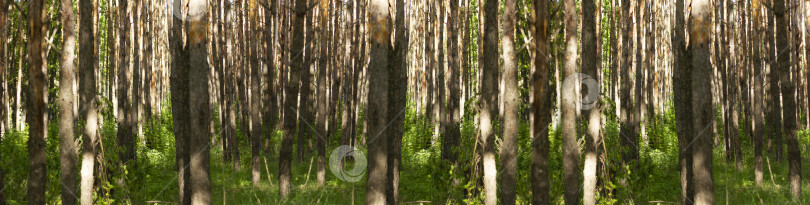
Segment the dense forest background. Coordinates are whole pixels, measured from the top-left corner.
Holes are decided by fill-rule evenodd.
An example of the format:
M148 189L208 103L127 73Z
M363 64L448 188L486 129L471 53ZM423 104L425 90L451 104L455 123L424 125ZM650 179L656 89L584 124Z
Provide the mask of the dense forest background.
M496 204L809 204L810 184L801 178L808 175L810 129L810 0L452 0L448 1L354 0L0 0L0 193L0 204Z

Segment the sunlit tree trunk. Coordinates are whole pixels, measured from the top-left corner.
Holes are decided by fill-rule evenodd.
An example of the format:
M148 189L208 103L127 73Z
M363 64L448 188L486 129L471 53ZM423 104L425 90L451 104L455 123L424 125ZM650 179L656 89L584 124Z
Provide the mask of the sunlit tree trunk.
M95 165L98 122L97 99L96 95L97 91L94 65L99 63L90 52L81 52L79 57L80 69L80 80L79 91L83 108L83 113L80 113L84 119L85 123L83 130L82 141L81 190L81 205L89 205L93 204L93 192L95 173ZM93 33L93 26L91 12L92 6L90 1L79 1L80 15L80 20L81 24L80 29L79 42L80 50L84 51L93 49L96 39ZM108 34L107 39L115 38Z
M493 205L497 203L497 187L496 178L497 172L495 154L495 133L493 127L498 118L498 93L497 93L499 82L497 77L499 72L498 53L498 0L486 0L483 11L484 15L483 49L484 55L479 64L482 72L480 109L479 113L480 133L480 141L482 145L481 156L483 160L483 176L485 200L485 204L489 205Z
M549 43L549 23L550 23L548 11L549 2L544 0L536 0L532 2L534 6L533 15L535 20L531 27L533 28L535 49L534 51L535 59L534 66L531 72L530 105L531 112L530 117L530 134L532 141L531 146L532 148L530 180L531 178L532 196L531 202L536 205L545 204L551 204L550 197L550 175L548 171L549 151L550 142L549 139L549 124L551 120L551 112L550 114L552 96L549 83L551 73L549 69L548 59Z
M504 108L503 143L500 152L502 167L503 171L501 179L501 204L515 204L517 173L516 175L517 163L518 113L518 76L516 57L515 40L516 8L518 3L514 0L506 0L504 4L504 12L502 17L503 23L503 34L501 42L503 65L503 75L504 87L503 94Z
M583 89L588 91L582 95L588 98L581 98L583 108L586 112L583 116L587 118L588 123L585 141L585 158L583 174L583 204L592 205L596 203L595 197L596 193L597 174L597 162L599 155L598 146L600 141L601 113L598 106L600 87L589 87L600 85L598 78L599 74L599 61L596 30L596 23L595 19L598 14L594 4L594 0L585 0L581 2L583 15L582 26L582 71L591 78L583 79ZM586 81L595 83L586 83ZM585 107L586 105L594 107Z
M712 98L711 84L712 69L710 61L711 29L712 22L710 1L706 0L694 0L691 5L692 9L690 15L691 20L688 26L688 30L690 39L689 41L691 53L692 70L690 74L692 80L691 84L692 106L692 135L695 139L692 145L693 149L693 161L695 200L695 204L701 205L714 203L712 168L712 137L705 130L710 129L714 121L714 113L711 100Z
M28 3L28 25L29 29L28 48L29 69L28 78L28 90L29 94L27 98L27 121L29 128L28 150L29 160L29 171L27 191L29 204L45 204L45 194L48 176L47 172L45 142L45 137L48 136L48 118L47 105L48 99L47 68L44 62L44 55L43 48L45 45L43 33L47 25L42 24L44 2L40 1L32 1Z
M75 31L76 23L71 0L61 0L61 12L63 47L60 62L60 73L58 105L59 105L59 130L60 142L59 146L60 160L60 173L61 195L62 204L67 205L73 205L77 203L76 180L76 172L75 168L77 153L75 149L74 136L74 97L76 45L76 35ZM83 50L83 52L92 54L92 51L87 50Z
M389 67L389 53L391 50L391 43L390 38L392 27L391 15L388 9L388 1L384 0L371 0L368 5L369 25L368 35L369 34L370 61L368 65L368 99L373 99L368 101L368 106L365 113L369 136L367 137L368 151L368 178L366 184L366 194L365 198L366 204L383 204L387 202L385 194L388 182L387 176L388 166L387 162L389 153L387 146L390 140L390 133L386 130L389 115L397 115L394 113L389 113L389 74L392 73Z

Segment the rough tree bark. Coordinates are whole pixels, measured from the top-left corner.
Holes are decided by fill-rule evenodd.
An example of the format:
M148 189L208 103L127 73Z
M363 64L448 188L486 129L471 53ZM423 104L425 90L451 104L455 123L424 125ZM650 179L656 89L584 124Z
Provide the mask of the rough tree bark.
M684 27L684 0L676 0L675 22L672 39L674 61L673 70L673 87L674 107L676 115L676 122L678 137L681 195L681 203L685 205L694 204L694 187L692 165L693 162L692 149L689 145L692 140L692 127L689 123L689 119L692 119L692 98L689 93L691 89L691 78L690 73L692 72L691 61L691 55L686 49Z
M60 156L60 170L61 196L62 204L69 205L73 205L77 203L76 180L76 172L75 168L77 153L75 149L74 136L73 127L74 129L74 89L75 81L76 35L75 31L76 23L71 0L61 0L61 14L63 43L63 47L60 63L61 67L60 70L59 93L58 101L59 111L59 130L60 142L59 146ZM82 50L85 52L93 52L86 50Z
M774 0L774 14L776 18L776 48L777 53L776 60L776 69L780 78L781 92L784 102L783 110L784 114L783 126L786 136L788 150L789 172L790 189L791 193L796 200L801 199L801 159L797 131L796 109L795 88L795 83L791 79L791 68L789 64L789 51L787 27L788 15L785 0Z
M95 67L97 61L92 52L82 52L79 57L80 67L80 82L79 89L81 106L83 106L81 114L85 121L85 126L83 130L82 141L81 190L80 198L82 205L89 205L93 204L93 194L94 180L95 160L96 156L95 151L97 140L98 121L97 100L96 94L97 92L95 73ZM80 33L79 40L80 50L84 51L93 49L96 40L93 31L93 19L92 12L93 6L90 1L79 1L80 15ZM108 38L112 37L108 34Z
M250 41L250 73L251 77L250 84L250 122L250 133L252 168L252 183L255 187L261 182L261 152L262 148L261 144L262 128L261 114L260 73L258 53L259 42L258 39L258 35L252 34L254 35L250 35ZM249 9L250 27L247 27L251 33L259 32L258 21L258 5L257 0L253 0L251 3L251 9Z
M285 197L289 194L291 178L291 166L293 138L297 125L297 115L295 107L297 103L297 99L299 88L299 81L301 77L301 70L306 69L303 55L304 44L303 33L304 19L306 12L306 0L296 0L294 12L295 18L292 33L291 66L288 81L284 83L285 89L284 107L283 109L284 115L282 144L279 156L279 192L280 196Z
M594 205L596 202L595 198L597 182L597 161L599 157L598 143L600 142L601 112L598 105L599 99L600 84L597 79L599 74L598 65L601 63L597 54L596 23L596 10L594 0L585 0L581 1L583 14L582 25L582 69L584 73L589 76L588 81L593 80L597 82L592 84L582 84L584 93L587 87L587 93L588 99L582 98L585 111L583 116L587 117L588 123L586 134L585 154L585 158L583 174L583 204L588 205ZM598 86L594 88L586 86ZM586 102L589 107L585 107ZM595 95L594 98L589 98Z
M711 5L709 0L693 0L691 5L690 22L688 26L690 50L692 56L691 60L692 66L691 79L692 115L692 124L693 128L692 133L694 143L692 144L693 150L693 163L695 199L695 204L701 205L714 203L713 183L712 172L712 139L710 130L714 120L714 113L712 105L712 69L710 60L711 30L712 23L711 14Z
M480 141L482 145L481 156L483 160L483 176L485 200L485 204L490 205L495 205L497 202L497 184L496 180L497 172L495 154L495 133L493 129L494 121L498 120L498 94L497 92L499 67L498 52L498 10L499 4L497 0L486 0L484 7L484 19L483 46L483 56L479 65L481 65L482 81L480 82L481 90L481 95L479 116L480 130Z
M561 107L562 153L563 167L564 199L567 204L578 204L580 197L580 191L579 186L581 178L579 170L580 156L580 151L578 146L577 137L577 97L579 80L577 70L578 47L577 30L577 17L576 6L574 0L566 0L563 2L564 8L565 35L565 47L563 73L564 84L560 94L563 101Z
M518 109L519 105L518 92L518 73L516 57L515 41L516 8L517 4L516 0L506 0L504 4L505 9L502 18L503 22L502 51L503 67L504 95L504 119L503 144L500 151L502 167L501 188L502 186L501 199L501 204L515 204L516 196L517 167L518 121Z
M188 147L190 180L191 204L211 204L211 187L209 170L210 152L210 129L209 119L211 115L208 92L210 71L209 65L207 60L208 52L207 44L209 39L209 12L208 0L190 0L188 4L188 13L186 21L186 39L189 56L189 69L187 77L188 87L188 109L180 112L188 112L189 126ZM176 109L186 109L181 106Z
M368 151L368 177L366 185L366 194L365 198L366 204L382 204L386 203L386 198L385 193L387 188L388 154L387 144L390 139L386 126L390 115L395 115L397 114L388 112L389 104L389 75L390 71L388 58L391 47L390 37L392 29L391 15L388 9L389 4L387 0L371 0L368 5L368 17L369 15L368 27L370 54L370 61L368 65L368 99L374 99L369 100L366 113L366 120L369 136L367 137Z
M407 59L409 36L406 29L405 19L404 0L396 0L396 10L394 46L388 57L389 63L388 86L388 119L385 121L393 124L387 130L389 139L388 143L387 176L386 203L390 205L394 205L398 204L401 157L401 147L404 128L404 123L407 99L407 84L408 80L407 71L408 64Z
M535 20L531 27L533 28L535 49L534 51L535 58L534 67L531 73L530 120L530 133L532 140L531 174L532 196L531 202L536 205L547 204L551 204L550 200L550 175L548 171L549 146L550 146L548 129L551 118L550 112L552 99L549 83L551 73L548 66L549 46L549 20L548 7L549 1L541 0L536 0L533 2L534 8L533 16Z
M43 33L47 25L43 25L43 6L44 2L40 1L29 2L28 19L29 35L28 47L29 71L28 90L29 94L27 98L28 115L27 120L29 127L28 151L29 157L28 198L28 204L45 204L45 195L47 180L47 174L45 142L45 137L48 136L48 116L47 107L48 97L47 92L48 88L47 81L47 67L44 63L44 55L43 48L45 45Z
M188 55L187 49L183 46L183 29L184 25L183 20L184 16L182 0L173 0L173 11L171 35L169 39L171 46L172 57L170 82L172 111L176 149L176 163L178 174L178 184L179 204L184 205L190 204L191 200L191 190L188 182L190 181L189 160L189 152L188 141L190 129L189 113L181 108L187 108L189 104L189 84L187 76L189 72ZM124 94L119 91L119 95Z

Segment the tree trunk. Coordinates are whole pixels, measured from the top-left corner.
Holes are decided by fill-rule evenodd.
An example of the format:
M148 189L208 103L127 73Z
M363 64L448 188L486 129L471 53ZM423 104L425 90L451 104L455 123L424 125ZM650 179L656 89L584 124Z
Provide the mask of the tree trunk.
M69 205L73 205L77 203L76 180L76 172L75 168L77 153L75 149L74 136L73 128L74 128L74 107L75 63L76 36L75 31L75 16L72 7L72 1L68 0L61 0L61 19L62 23L63 47L60 63L61 66L60 70L59 93L58 104L59 108L60 164L60 170L61 196L62 204ZM92 53L89 49L82 52Z
M387 177L388 165L387 161L389 153L387 146L390 139L390 134L386 129L389 114L396 116L396 113L389 113L389 70L389 53L391 49L390 37L392 28L391 15L388 9L388 1L382 0L374 0L369 2L368 12L370 25L369 26L370 62L368 65L368 99L374 99L368 101L368 105L366 111L366 121L369 137L367 138L368 152L368 177L366 185L366 204L383 204L387 202L385 194L388 181Z
M486 0L484 7L484 17L483 48L484 54L480 64L482 73L481 90L481 102L479 114L480 132L480 141L482 144L481 156L483 160L484 172L483 180L484 182L485 204L489 205L493 205L497 203L497 184L496 180L497 172L495 154L495 133L493 129L494 122L498 119L498 101L497 86L499 85L497 76L499 72L498 64L498 26L497 21L499 4L497 0Z
M689 93L691 89L692 80L690 74L692 72L691 61L691 55L686 49L684 27L684 0L676 0L675 25L672 39L674 62L673 69L673 93L675 109L678 138L680 174L681 196L681 203L685 205L694 204L694 184L692 164L693 162L692 147L689 146L692 139L692 127L689 123L689 119L692 119L692 97Z
M710 61L710 49L711 41L710 37L712 21L711 16L711 6L709 1L705 0L696 0L691 3L692 9L690 15L691 20L688 29L690 36L690 44L692 68L691 76L692 114L693 137L695 137L693 147L693 164L695 188L695 204L713 204L714 200L712 170L712 139L709 132L705 131L711 127L714 122L714 110L712 106L712 82L711 84L712 69Z
M130 15L129 8L126 1L121 1L121 5L119 5L119 25L125 25L119 27L120 43L119 61L118 78L118 99L119 108L117 138L117 142L122 148L119 154L122 164L134 160L135 144L132 134L132 122L131 103L129 97L130 72L129 68L130 64L130 30L130 24L129 19Z
M98 123L97 99L96 95L97 91L95 73L96 58L89 52L81 52L79 57L80 67L80 80L79 91L83 108L83 113L80 113L85 121L85 126L83 130L82 141L81 190L81 205L89 205L93 204L94 171L95 169L96 150ZM93 34L93 16L91 16L93 7L90 1L79 1L81 27L80 28L79 44L82 51L93 49L96 40ZM113 37L108 34L108 38Z
M577 204L580 198L580 193L579 186L581 178L579 174L580 152L577 140L577 120L576 109L578 101L577 97L579 80L577 70L577 59L578 57L577 46L578 41L577 36L577 19L578 15L575 8L576 6L573 0L564 0L565 44L564 63L563 70L564 82L560 95L562 95L563 102L561 106L562 118L561 122L562 138L562 149L564 192L564 197L566 204Z
M387 166L386 204L394 205L398 204L401 157L401 151L404 128L407 97L407 84L408 80L407 71L408 66L407 57L409 42L409 36L405 24L405 0L396 0L395 36L394 46L388 57L389 68L388 81L388 101L387 118L386 122L392 123L388 129Z
M600 84L598 78L599 73L598 66L601 63L597 54L598 51L596 35L596 19L595 15L599 15L596 11L594 0L585 0L581 2L583 15L582 26L582 69L585 74L582 84L583 88L587 88L587 94L583 93L583 97L586 96L589 98L581 98L583 101L581 105L586 112L584 116L588 117L588 122L585 148L586 148L583 174L584 181L583 186L583 204L588 205L594 205L596 202L595 198L596 192L597 174L597 161L599 157L599 152L598 148L600 140L601 112L598 105L599 101Z
M763 165L762 152L764 141L764 120L762 104L763 81L761 74L762 67L761 55L760 53L762 36L760 32L762 30L761 23L761 10L759 1L752 1L753 13L753 55L753 79L752 84L753 96L753 107L752 105L753 117L753 135L752 139L754 146L754 172L755 184L760 185L763 179ZM742 166L738 166L738 170L742 170ZM742 162L742 159L735 159L739 162Z
M797 131L795 89L795 85L791 78L791 68L789 64L789 53L787 27L787 14L785 0L774 0L774 13L776 17L776 48L777 53L776 60L776 69L778 70L781 87L781 92L784 102L784 115L783 126L786 136L788 149L789 171L790 190L795 200L801 199L801 161Z
M502 189L501 196L501 204L515 204L516 200L517 163L518 125L518 109L519 105L518 92L518 76L516 56L516 51L514 43L515 37L516 11L517 2L514 0L506 0L504 4L505 8L502 18L503 24L502 49L503 53L501 58L504 60L503 66L504 96L504 119L503 142L500 152L503 173L501 179L501 185Z
M188 80L189 70L188 53L186 49L183 45L183 30L184 24L181 18L186 14L180 13L173 13L171 35L170 40L172 56L170 82L171 80L171 94L172 114L174 121L174 130L176 149L176 163L178 174L178 184L179 204L184 205L191 204L191 188L188 182L190 181L190 172L188 169L190 164L189 147L190 118L190 113L181 109L189 107L189 84ZM181 0L173 0L174 11L181 11ZM125 93L119 92L119 96Z
M209 96L208 91L210 71L209 65L207 59L208 54L207 45L209 34L208 36L209 15L208 2L204 0L191 0L188 4L188 15L186 23L186 34L189 57L189 70L187 80L189 87L188 101L189 103L187 109L180 112L188 112L189 126L190 130L188 138L189 165L190 178L191 204L211 204L211 189L209 169L210 144L209 119L210 115Z
M306 12L306 0L296 0L294 12L295 17L292 34L292 49L291 64L289 80L285 84L284 114L283 131L283 136L279 159L279 193L281 197L285 197L290 193L291 171L292 147L293 139L296 129L297 115L295 107L299 89L299 80L301 77L301 70L306 69L303 54L304 49L303 28L304 19Z
M533 15L535 20L532 26L534 34L534 43L536 47L534 51L535 58L534 67L531 73L531 88L530 107L531 111L530 118L530 135L532 140L531 173L532 196L531 203L537 205L546 204L550 204L550 175L548 169L549 154L550 144L548 127L551 120L551 113L550 113L552 98L549 82L551 73L548 66L549 36L549 26L548 1L540 0L536 0L532 3L534 4Z
M329 135L327 133L329 113L328 112L328 99L327 94L330 81L326 79L327 77L327 63L328 59L325 57L330 55L327 51L329 43L326 43L328 35L327 20L327 16L330 15L329 1L325 0L320 0L320 7L319 22L318 24L320 28L319 39L320 49L318 65L318 75L317 80L318 84L317 95L317 123L316 121L317 130L314 138L315 138L317 150L317 181L319 186L325 185L325 178L326 174L325 165L325 148L328 142Z
M45 194L47 182L47 168L45 144L45 139L48 134L48 114L47 107L48 97L47 92L48 88L47 81L47 67L44 63L45 54L42 50L45 44L43 33L47 27L42 23L43 13L43 6L44 2L38 1L29 2L28 15L29 38L28 47L29 70L28 81L28 88L29 94L27 98L27 106L28 114L27 121L29 128L28 150L29 158L29 173L27 191L29 204L45 204Z
M250 44L245 46L250 46L250 79L251 77L250 84L250 128L251 153L252 165L252 182L255 187L261 182L261 158L261 152L262 148L261 143L262 130L261 111L260 76L260 72L258 54L259 41L258 40L258 35L252 34L254 35L250 35ZM250 9L249 12L251 26L248 31L252 33L259 31L258 24L258 9ZM251 4L257 4L254 0Z
M782 123L782 113L781 115L782 101L780 95L779 77L777 64L777 60L775 51L779 52L774 41L775 30L774 28L775 24L773 12L768 12L768 26L766 34L766 38L768 42L768 50L767 55L770 63L766 64L767 70L769 70L767 77L769 82L767 106L768 110L767 114L769 135L772 142L769 146L772 149L768 151L774 156L777 161L781 161L783 158L783 146ZM772 6L773 1L769 0Z

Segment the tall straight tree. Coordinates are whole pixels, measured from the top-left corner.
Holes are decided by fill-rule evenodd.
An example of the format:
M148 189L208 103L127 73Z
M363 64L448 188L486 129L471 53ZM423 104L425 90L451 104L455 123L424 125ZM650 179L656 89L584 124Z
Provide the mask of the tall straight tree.
M62 193L61 194L62 204L67 205L73 205L77 203L76 180L76 172L75 167L77 154L75 148L73 127L74 113L74 108L75 62L76 55L75 18L71 0L61 0L61 12L63 43L63 48L60 63L61 67L60 72L60 85L58 103L59 107L60 163L60 180Z
M79 94L80 92L80 101L83 113L80 113L85 121L82 137L81 180L80 200L82 205L89 205L93 204L94 173L96 156L95 151L97 140L98 121L97 100L96 95L97 91L94 65L95 66L97 61L92 52L81 52L79 57L80 75ZM79 41L80 50L84 51L93 50L95 39L93 33L93 18L92 14L93 8L92 2L88 0L79 1L80 16ZM107 38L115 38L109 35Z
M183 20L185 13L184 5L182 0L173 0L173 9L171 35L169 39L171 46L171 74L170 78L171 100L172 107L179 108L186 108L189 104L189 84L187 76L189 72L188 53L186 49L183 45L183 30L184 24ZM190 117L188 112L183 109L172 109L172 114L174 121L174 132L176 148L176 163L178 175L178 204L185 205L190 204L191 200L191 190L188 182L190 181L189 160L188 137L190 133Z
M188 139L189 165L190 176L191 204L211 204L211 188L209 168L210 154L210 130L209 119L211 116L211 110L209 104L209 84L210 68L207 60L208 54L209 26L209 10L208 1L204 0L190 0L188 4L188 16L186 20L186 40L189 50L189 70L187 78L189 87L188 96L189 103L187 108L190 130Z
M498 75L499 71L498 48L498 11L499 4L497 0L486 0L484 8L483 56L480 63L482 75L481 84L481 95L479 116L480 130L480 138L479 140L482 145L481 155L483 160L483 176L485 200L485 204L490 205L495 205L497 202L497 184L496 180L497 172L495 154L495 133L493 129L494 121L498 120Z
M788 23L788 13L785 0L774 0L774 14L776 18L776 49L777 53L776 60L776 70L778 70L781 87L781 93L784 101L783 112L783 126L786 136L788 150L789 172L790 189L791 193L796 200L801 199L801 159L797 134L796 106L795 89L796 84L791 79L791 71L789 55L791 52L788 43L788 35L787 31Z
M0 131L0 137L11 130L8 120L8 111L10 107L10 102L8 96L9 93L7 87L8 74L10 70L10 64L7 63L9 59L4 58L0 60L0 83L4 83L0 87L3 90L0 93L0 107L3 107L0 111L0 127L3 127ZM0 39L6 39L6 35L8 26L8 3L5 1L0 1ZM4 192L5 188L4 176L4 172L3 168L0 168L0 205L5 205L5 196ZM4 46L0 52L0 55L7 56L8 51L11 50ZM2 151L0 151L0 160L2 157ZM1 138L0 142L2 142Z
M689 122L692 117L692 111L691 96L689 93L691 89L691 78L690 74L692 70L690 56L686 49L684 27L684 0L676 0L675 21L671 42L673 46L674 65L673 72L673 87L674 107L676 115L676 123L678 138L681 196L681 203L685 205L694 204L694 187L692 165L693 161L692 154L692 149L689 145L692 140L692 127Z
M370 60L367 71L368 79L368 102L367 112L368 134L367 140L368 150L368 177L366 185L366 204L385 204L387 200L386 198L388 167L388 153L387 144L389 141L389 133L386 129L388 120L388 115L396 115L396 113L388 113L389 103L389 62L389 53L391 49L390 37L392 29L391 15L388 9L389 5L388 0L371 0L368 5L369 27L368 36L369 34Z
M588 118L585 149L586 149L583 173L584 180L583 185L583 204L588 205L594 205L596 202L595 197L597 178L597 161L599 157L598 144L600 140L601 114L598 106L594 106L589 109L582 107L586 111L584 116ZM582 69L585 74L592 77L584 80L595 80L592 78L597 78L599 73L598 66L601 63L597 54L596 25L597 24L595 15L597 15L594 0L584 0L581 2L583 15L582 26ZM586 87L588 94L583 96L590 96L595 95L596 99L587 99L586 103L594 103L595 105L599 103L599 88ZM596 86L601 84L595 83L586 85L590 86Z
M714 114L712 104L712 75L713 71L710 60L711 34L712 22L711 15L711 1L707 0L693 0L691 6L690 18L691 20L688 26L692 68L691 73L692 123L693 148L693 156L694 188L695 192L694 201L696 205L705 205L714 203L713 183L712 172L712 138L710 130L714 120Z
M317 181L320 187L324 185L326 172L325 167L325 149L329 135L327 135L328 112L327 87L330 82L326 79L327 75L327 58L324 56L328 56L327 50L329 44L327 43L328 31L327 17L329 14L329 1L325 0L320 0L319 26L321 31L319 35L320 51L320 55L318 65L318 69L317 110L317 130L314 137L316 142L317 156Z
M293 14L295 15L292 32L292 48L291 65L289 75L289 79L284 83L285 89L285 96L283 105L284 118L282 143L279 158L279 193L282 197L286 197L289 193L290 189L291 175L291 166L293 138L297 125L297 115L295 106L297 103L297 99L299 88L299 81L301 77L301 71L305 64L303 56L304 47L303 30L304 19L306 12L306 0L296 0Z
M531 202L536 205L551 204L550 199L550 176L548 170L549 146L550 146L548 126L551 120L551 102L552 97L549 82L551 73L549 69L548 59L549 47L549 21L548 7L549 1L545 0L534 0L533 5L534 5L533 14L535 20L532 25L534 34L534 66L531 72L530 121L530 134L532 138L531 174L532 196Z
M562 134L562 148L564 191L564 199L566 204L577 204L580 199L579 185L581 176L579 174L580 152L577 140L577 115L576 107L578 92L576 88L579 81L577 70L578 47L577 28L578 28L576 6L574 0L563 0L564 7L565 39L565 48L563 70L563 79L565 79L560 95L562 95L563 102L561 106L562 114L561 124Z
M250 35L250 66L251 70L250 91L251 91L250 98L250 136L251 148L252 170L251 169L253 185L257 185L260 183L261 173L260 171L261 163L260 159L262 146L261 147L262 125L260 112L261 106L260 81L260 72L258 54L258 45L259 47L258 35ZM258 0L251 0L251 7L249 10L250 22L251 28L248 30L255 32L259 32L258 21Z
M775 23L773 13L775 12L768 12L768 26L766 34L768 49L767 56L770 62L767 66L769 71L767 75L769 87L768 85L767 107L768 111L766 115L768 119L768 127L770 140L771 142L769 146L771 150L769 150L778 162L783 159L783 144L782 121L782 100L780 96L779 75L777 69L778 62L775 54L774 29ZM772 6L773 0L768 0Z
M501 150L501 159L503 171L501 181L502 192L501 193L501 204L514 204L516 199L517 162L518 114L519 95L517 78L518 78L515 43L516 6L517 6L516 0L506 0L504 3L505 6L502 18L503 22L502 51L503 66L504 98L504 117L503 144Z
M389 104L388 109L388 122L393 124L387 129L389 138L387 148L388 152L387 167L388 168L387 177L386 203L393 205L398 204L399 187L399 176L401 161L401 154L402 140L404 129L404 112L407 108L407 85L408 81L407 70L408 66L407 59L409 40L409 36L405 24L405 0L396 0L396 10L394 46L388 57L389 59L388 100Z
M118 119L117 142L122 148L119 154L122 163L127 163L134 159L135 153L135 144L132 132L132 125L133 117L131 111L132 104L129 98L130 88L130 56L131 54L129 50L131 45L130 38L130 11L128 3L126 0L121 0L118 8L119 20L119 32L120 48L119 52L118 85L118 106L119 104Z
M763 90L763 78L761 77L762 69L761 52L762 28L760 0L752 0L753 24L753 55L752 59L753 63L753 79L752 83L753 99L753 104L752 109L753 113L753 136L752 140L754 141L754 166L755 184L760 185L763 179L763 166L762 151L764 143L764 115L762 106L763 102L762 96ZM741 162L743 160L735 158L736 162Z
M28 199L28 203L38 205L45 204L45 195L47 180L47 174L45 142L45 137L48 136L48 120L47 101L48 103L47 67L44 62L45 56L43 49L45 45L43 33L47 25L42 24L43 14L43 1L30 1L28 11L28 26L29 30L28 47L28 56L29 62L27 107L28 107L27 121L29 128L28 151L29 156Z

